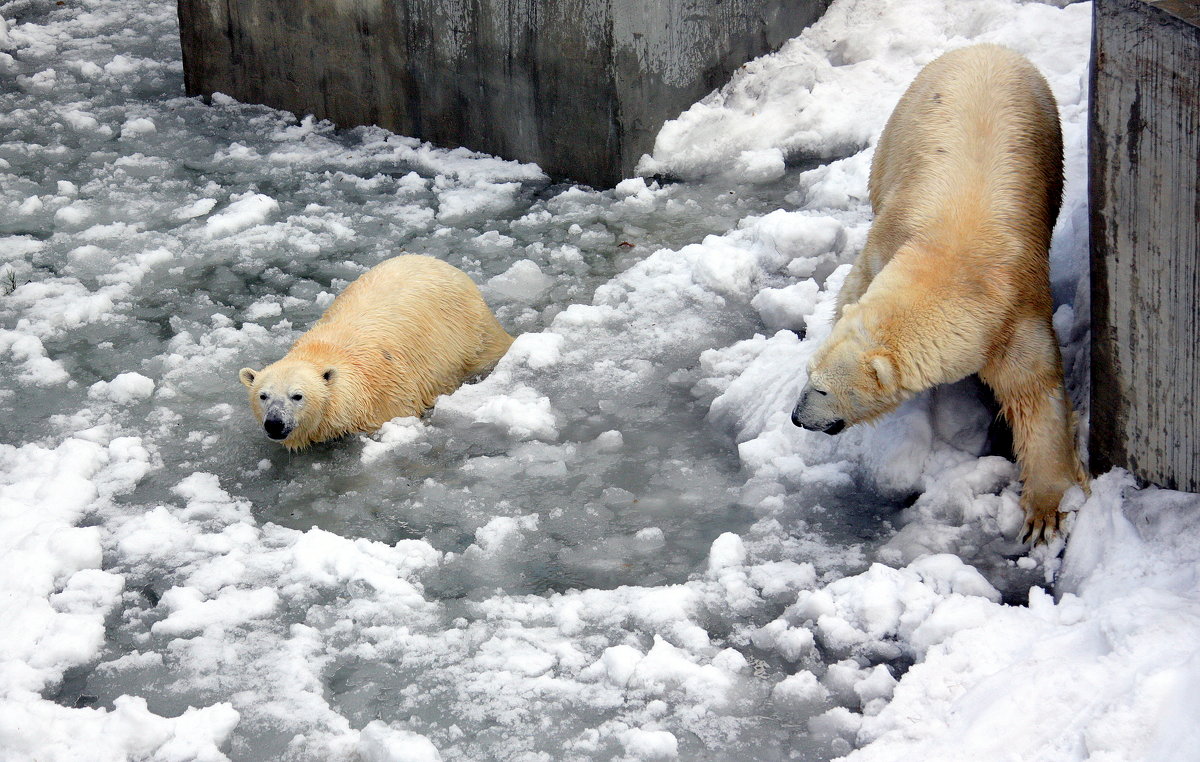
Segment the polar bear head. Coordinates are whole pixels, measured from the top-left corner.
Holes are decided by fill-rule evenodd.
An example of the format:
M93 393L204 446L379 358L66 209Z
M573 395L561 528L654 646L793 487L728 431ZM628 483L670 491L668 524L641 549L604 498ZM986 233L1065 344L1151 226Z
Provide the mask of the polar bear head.
M856 305L848 305L825 343L810 361L808 380L792 415L794 425L835 435L847 426L871 420L892 410L915 392L902 386L897 354L880 339L878 323Z
M313 440L313 434L320 427L332 393L331 385L336 375L335 368L318 365L306 360L285 358L258 371L248 368L240 369L239 379L249 390L249 399L252 410L269 438L291 448L302 447Z

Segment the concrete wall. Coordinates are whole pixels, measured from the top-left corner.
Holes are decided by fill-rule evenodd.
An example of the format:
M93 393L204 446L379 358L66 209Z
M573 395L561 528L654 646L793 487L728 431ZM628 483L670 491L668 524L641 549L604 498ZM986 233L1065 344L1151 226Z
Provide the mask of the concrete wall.
M1200 492L1200 0L1095 0L1090 126L1090 189L1092 237L1092 390L1089 450L1092 470L1097 473L1122 465L1144 481L1171 488Z
M821 15L828 0L332 0L178 0L186 84L190 96L223 92L245 102L255 102L329 119L341 126L376 124L444 146L461 146L541 165L550 174L608 187L629 175L640 156L650 150L660 125L724 82L739 64L777 48Z

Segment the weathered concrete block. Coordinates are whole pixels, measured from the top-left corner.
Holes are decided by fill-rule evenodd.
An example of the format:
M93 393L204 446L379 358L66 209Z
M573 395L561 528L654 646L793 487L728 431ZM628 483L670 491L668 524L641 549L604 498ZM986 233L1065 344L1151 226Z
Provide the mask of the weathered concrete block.
M342 126L374 124L444 146L461 146L541 165L550 174L606 187L629 175L640 156L649 151L661 124L725 81L739 64L778 47L821 15L830 0L347 0L178 0L187 93L194 95L224 94L330 120Z
M1200 0L1095 0L1090 123L1090 172L1092 295L1092 381L1090 455L1092 470L1098 473L1122 465L1144 481L1171 488L1200 492Z

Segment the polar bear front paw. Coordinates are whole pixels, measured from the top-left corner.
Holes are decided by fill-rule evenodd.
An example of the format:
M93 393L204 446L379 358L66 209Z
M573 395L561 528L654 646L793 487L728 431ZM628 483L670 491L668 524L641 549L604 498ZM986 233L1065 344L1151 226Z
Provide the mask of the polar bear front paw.
M1058 510L1059 499L1054 498L1023 496L1021 501L1026 517L1023 527L1017 538L1024 544L1036 545L1049 543L1058 534L1065 515Z
M1019 539L1022 544L1036 545L1049 543L1058 534L1063 514L1055 510L1046 515L1039 515L1027 514Z

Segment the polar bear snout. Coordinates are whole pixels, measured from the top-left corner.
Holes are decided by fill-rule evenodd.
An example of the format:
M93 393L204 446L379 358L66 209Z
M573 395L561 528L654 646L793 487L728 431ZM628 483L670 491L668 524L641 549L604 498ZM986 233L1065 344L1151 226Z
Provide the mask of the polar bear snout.
M285 421L283 417L277 413L270 413L263 419L263 427L268 437L277 441L285 439L294 430L294 426Z
M829 393L806 387L792 413L791 419L794 425L813 431L819 431L832 435L839 433L847 426L844 419L831 415L828 410L823 410L822 407L828 407L827 399Z

